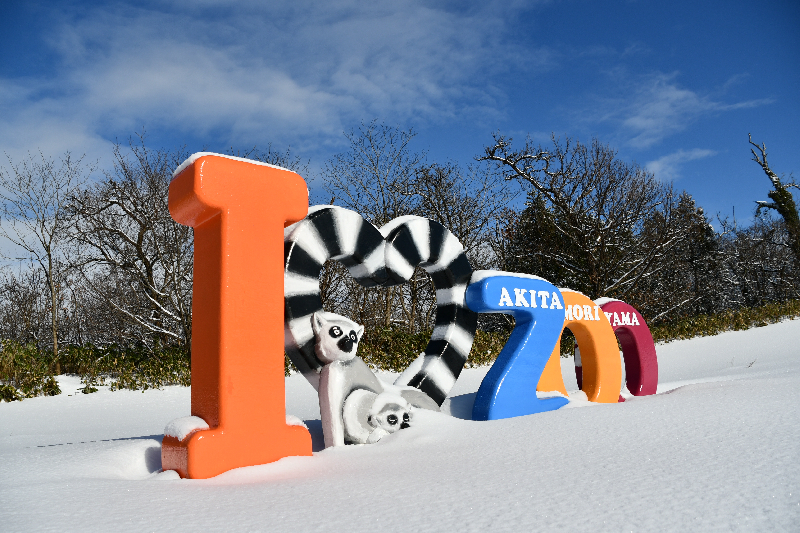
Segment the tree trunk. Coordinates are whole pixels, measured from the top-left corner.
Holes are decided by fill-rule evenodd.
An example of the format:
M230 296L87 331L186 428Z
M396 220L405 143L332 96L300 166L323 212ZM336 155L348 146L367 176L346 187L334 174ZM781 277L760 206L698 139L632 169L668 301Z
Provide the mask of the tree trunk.
M53 341L53 357L57 362L58 354L58 348L57 311L57 299L55 283L53 277L53 266L52 255L48 253L48 273L47 271L48 282L51 294L51 322Z

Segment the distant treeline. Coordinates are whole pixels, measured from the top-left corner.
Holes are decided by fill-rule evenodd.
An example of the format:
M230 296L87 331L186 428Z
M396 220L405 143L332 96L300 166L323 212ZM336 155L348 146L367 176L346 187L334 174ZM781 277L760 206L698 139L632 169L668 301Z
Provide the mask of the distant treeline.
M509 138L498 136L470 163L432 161L409 148L415 133L372 122L348 133L349 148L326 162L317 177L325 186L311 196L358 212L378 227L402 215L418 215L441 222L461 241L474 268L531 273L590 296L620 298L637 308L652 327L665 327L691 318L800 299L799 260L794 254L791 220L766 216L770 209L758 211L751 224L744 226L726 218L713 222L687 191L677 191L636 164L620 160L614 150L594 138L589 144L554 137L546 144L514 146ZM187 364L190 357L193 231L172 221L166 201L172 172L189 154L183 149L153 149L140 136L113 150L112 166L90 181L94 169L68 154L58 159L39 153L0 169L3 209L0 231L8 260L0 275L0 335L4 348L47 354L46 365L51 373L73 371L77 347L100 362L86 386L115 372L107 363L125 361L129 368L144 368L149 359L171 365L174 380L123 378L132 387L186 381L185 370L174 370L177 352ZM428 275L420 268L408 284L383 290L359 287L340 264L329 261L320 278L324 309L343 314L366 326L365 359L375 366L394 368L418 355L435 314L435 290ZM278 152L269 147L230 154L287 167L308 178L308 163L290 152ZM510 330L513 321L502 315L481 315L479 330L502 335ZM496 356L499 340L477 337L488 358Z

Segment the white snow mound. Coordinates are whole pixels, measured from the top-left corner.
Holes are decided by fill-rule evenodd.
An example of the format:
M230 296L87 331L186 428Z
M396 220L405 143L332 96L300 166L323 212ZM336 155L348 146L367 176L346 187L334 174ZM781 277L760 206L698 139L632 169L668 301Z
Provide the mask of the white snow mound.
M182 441L191 433L195 431L209 429L209 425L201 418L196 416L189 416L185 417L179 418L173 420L165 427L164 432L165 436L170 436Z

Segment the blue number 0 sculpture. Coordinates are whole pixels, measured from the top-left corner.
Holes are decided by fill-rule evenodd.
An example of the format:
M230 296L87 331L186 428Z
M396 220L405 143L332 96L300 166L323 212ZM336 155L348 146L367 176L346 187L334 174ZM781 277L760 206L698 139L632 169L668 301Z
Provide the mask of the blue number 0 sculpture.
M473 311L481 313L504 313L514 316L516 325L508 341L482 382L475 399L472 416L474 420L492 420L525 415L558 409L569 402L562 397L537 399L536 390L539 379L561 333L565 318L562 296L558 288L541 278L528 275L495 271L477 271L472 275L465 297L467 306Z

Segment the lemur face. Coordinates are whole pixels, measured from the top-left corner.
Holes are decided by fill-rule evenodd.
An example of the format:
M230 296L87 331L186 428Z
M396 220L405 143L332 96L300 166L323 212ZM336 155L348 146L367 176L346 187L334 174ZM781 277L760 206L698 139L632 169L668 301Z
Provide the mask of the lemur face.
M411 417L411 408L410 404L401 398L395 398L381 403L381 397L383 394L378 396L374 405L370 412L367 420L370 425L375 428L381 428L388 433L393 433L399 430L410 427Z
M326 363L330 363L334 361L348 361L355 357L358 343L364 331L363 327L343 316L328 314L329 319L315 312L312 318L312 326L316 340L315 351L320 360Z
M333 325L328 331L329 336L335 339L340 339L336 342L336 346L344 353L350 353L358 342L357 333L353 330L346 334L344 332L338 325Z

